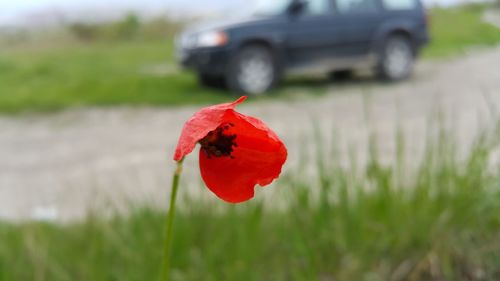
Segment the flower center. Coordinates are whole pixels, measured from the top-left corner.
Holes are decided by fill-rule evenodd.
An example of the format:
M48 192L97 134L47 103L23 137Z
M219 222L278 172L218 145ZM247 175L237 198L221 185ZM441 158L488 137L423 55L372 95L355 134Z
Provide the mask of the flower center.
M235 125L231 123L221 124L217 129L208 133L204 138L199 141L201 147L205 152L210 160L211 156L218 157L229 157L235 159L231 154L237 145L235 141L236 137L236 134L223 134L232 127Z

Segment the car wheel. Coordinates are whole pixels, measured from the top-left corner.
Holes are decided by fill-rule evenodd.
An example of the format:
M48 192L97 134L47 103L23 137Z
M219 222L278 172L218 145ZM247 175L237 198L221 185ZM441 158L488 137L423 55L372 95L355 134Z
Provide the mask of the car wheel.
M276 82L278 76L276 64L272 54L269 49L263 46L247 46L238 52L232 60L228 69L227 76L228 88L234 92L251 95L260 95L266 92L272 88Z
M400 35L393 35L388 38L382 48L377 69L378 74L382 79L392 81L398 81L409 77L412 71L415 57L412 45L408 37Z
M331 71L329 74L329 78L332 80L338 81L342 81L347 80L352 78L354 73L353 70L347 69L345 70L339 70Z
M223 77L204 73L198 73L198 80L200 84L201 85L206 87L215 88L224 88L225 86L225 82Z

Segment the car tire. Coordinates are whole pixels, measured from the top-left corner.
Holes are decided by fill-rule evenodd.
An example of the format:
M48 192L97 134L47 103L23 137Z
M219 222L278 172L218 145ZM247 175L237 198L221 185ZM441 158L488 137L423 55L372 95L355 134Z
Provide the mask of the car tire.
M227 70L226 78L229 89L233 92L240 94L252 95L255 96L264 94L272 88L276 84L279 75L278 72L277 64L270 49L264 46L256 45L252 45L241 48L232 59Z
M224 88L225 86L225 82L224 77L210 74L202 73L198 73L198 80L200 85L211 88Z
M386 39L378 56L377 73L380 78L387 81L400 81L406 79L411 75L415 58L415 51L409 37L402 35L393 35Z
M345 70L339 70L331 71L328 75L331 80L338 81L343 81L348 80L352 78L354 74L353 70L347 69Z

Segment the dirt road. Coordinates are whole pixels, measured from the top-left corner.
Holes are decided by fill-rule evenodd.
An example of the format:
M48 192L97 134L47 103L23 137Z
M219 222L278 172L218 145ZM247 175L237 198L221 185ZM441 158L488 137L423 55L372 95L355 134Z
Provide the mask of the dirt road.
M126 199L135 202L149 202L160 205L166 201L173 164L171 158L182 124L197 107L183 107L174 109L125 108L72 110L51 115L38 115L10 117L0 117L0 218L16 219L31 218L64 220L83 216L89 208L100 208L113 205ZM297 86L291 100L264 100L240 106L242 112L257 116L267 122L282 137L289 147L289 161L284 172L291 170L297 162L300 150L314 147L312 125L315 120L324 135L328 136L335 129L340 148L345 152L349 147L365 149L368 131L375 131L379 139L382 158L389 159L394 156L394 137L397 126L404 128L409 153L416 153L423 147L430 116L439 109L451 123L461 142L469 143L480 126L491 121L489 104L500 108L500 48L473 52L465 57L436 62L427 61L418 65L414 78L410 81L394 85L386 85L367 79L338 84L329 84L328 94L311 97L305 87ZM182 192L200 195L214 201L212 194L200 186L195 156L187 160ZM359 150L359 157L363 160L364 154Z

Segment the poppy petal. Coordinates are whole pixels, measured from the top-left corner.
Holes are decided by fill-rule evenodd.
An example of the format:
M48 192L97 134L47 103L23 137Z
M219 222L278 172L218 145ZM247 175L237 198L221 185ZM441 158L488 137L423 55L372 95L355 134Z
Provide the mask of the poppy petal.
M223 117L223 123L230 123L235 125L229 129L228 134L236 134L235 141L237 145L232 153L232 157L214 157L209 155L202 149L200 150L199 161L201 175L208 188L223 200L232 203L239 203L251 199L254 195L254 188L256 184L263 186L268 185L279 176L282 167L287 157L287 151L284 145L274 132L267 127L263 122L255 118L243 115L230 109Z
M232 110L246 99L246 96L243 96L234 102L216 105L203 108L194 114L185 124L181 133L174 156L174 161L179 161L185 156L193 151L198 141L206 136L209 132L214 130L223 122L223 118L227 111Z

